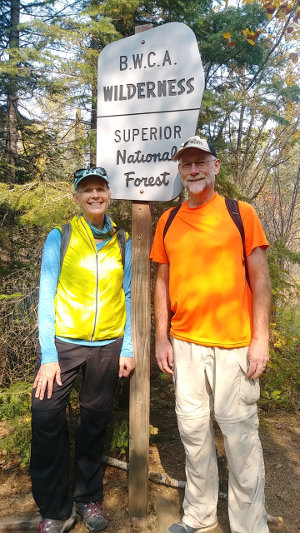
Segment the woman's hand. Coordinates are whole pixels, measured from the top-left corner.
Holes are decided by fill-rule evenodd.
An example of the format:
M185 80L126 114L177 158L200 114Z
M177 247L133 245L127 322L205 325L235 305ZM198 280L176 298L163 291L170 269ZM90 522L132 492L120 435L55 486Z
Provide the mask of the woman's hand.
M121 356L119 359L119 377L128 377L131 372L135 367L135 362L133 357L125 357Z
M60 387L62 384L61 377L61 373L60 366L58 362L42 363L39 369L34 381L33 388L36 388L35 397L40 399L40 401L44 399L46 388L47 390L47 398L50 399L52 395L53 389L53 384L55 380Z

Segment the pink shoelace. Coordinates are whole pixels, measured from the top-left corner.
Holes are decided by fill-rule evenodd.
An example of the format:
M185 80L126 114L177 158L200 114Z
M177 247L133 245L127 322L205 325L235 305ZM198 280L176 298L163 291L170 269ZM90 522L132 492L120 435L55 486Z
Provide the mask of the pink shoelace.
M97 502L91 502L87 504L86 503L84 510L84 514L90 515L93 514L97 514L95 515L100 516L103 518L108 519L105 515L101 508L100 504Z
M48 526L51 524L51 520L47 519L48 520L42 520L39 525L40 530L39 528L40 533L47 533L48 529L47 525Z

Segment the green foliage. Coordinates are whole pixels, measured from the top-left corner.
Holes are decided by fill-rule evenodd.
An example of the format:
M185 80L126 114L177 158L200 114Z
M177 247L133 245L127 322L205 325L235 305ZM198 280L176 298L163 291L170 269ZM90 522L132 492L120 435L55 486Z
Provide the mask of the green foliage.
M289 307L280 309L277 314L276 323L272 323L271 334L271 345L269 367L267 372L263 374L260 381L262 390L261 397L261 404L290 409L300 409L300 356L300 305L294 306L290 305Z
M240 200L245 200L244 196L239 190L237 186L232 182L232 177L229 169L225 164L221 169L220 173L217 175L215 185L215 190L225 197L232 198Z
M0 420L10 420L23 415L26 413L28 414L30 407L32 384L27 382L19 381L7 388L0 388Z
M268 262L272 286L273 308L271 330L271 341L270 358L268 371L261 376L261 404L265 406L271 406L290 409L300 408L300 321L299 290L297 279L291 273L299 271L300 254L289 249L282 238L273 241L268 252Z
M117 451L119 455L125 455L128 449L129 439L129 428L127 420L122 420L120 421L116 421L113 427L113 432L110 444L110 452Z
M159 409L165 406L171 407L174 406L174 386L173 382L172 377L166 374L161 373L151 382L151 406L154 410L155 408Z
M164 440L164 436L159 433L159 429L156 427L150 424L149 427L149 436L150 444L158 444L163 442Z
M300 264L300 252L296 252L289 249L282 238L278 240L273 242L272 245L272 250L274 250L274 254L276 252L277 259L281 260L285 260L287 259L296 264Z
M300 93L300 87L295 84L284 86L282 79L275 78L271 84L266 83L265 88L268 92L268 93L272 92L275 94L280 94L280 97L282 105L286 105L290 102L299 103Z
M110 452L116 452L120 455L124 455L128 452L129 438L129 427L128 420L121 419L123 420L113 422L113 432L110 443ZM149 435L150 443L158 443L163 441L163 437L159 433L158 428L150 424L149 427Z
M0 294L0 301L4 301L3 300L7 301L22 297L25 295L21 293L16 293L14 294L8 295L4 294Z
M79 398L80 389L82 385L82 374L80 371L77 375L70 393L69 402L70 405L72 410L78 410Z
M239 67L246 66L250 68L254 65L258 65L262 62L265 52L264 42L260 39L253 48L241 34L241 31L247 28L252 29L256 31L263 27L267 19L267 15L264 9L256 4L248 4L241 7L230 7L216 12L212 11L199 20L193 27L200 45L199 47L204 64L208 67L210 65L227 65L232 64ZM234 47L228 47L223 35L228 32L231 32L234 43Z
M7 461L17 457L21 467L28 466L30 458L31 424L30 411L30 405L32 384L23 381L19 381L6 389L0 389L0 419L6 422L6 427L9 433L3 437L0 442L0 451L4 452Z
M269 269L272 285L273 302L274 304L275 314L277 314L278 306L290 301L291 296L292 294L297 295L299 288L298 282L294 280L290 273L291 268L291 264L298 265L300 264L300 254L288 248L283 239L277 239L271 243L268 253L268 261Z
M200 14L208 13L212 7L213 2L210 0L185 0L184 2L181 0L147 0L139 4L140 6L135 16L135 24L146 24L151 23L155 25L163 24L169 22L184 22L192 27L194 22L198 20Z
M64 181L56 182L34 182L24 185L15 185L13 190L6 185L2 184L2 195L5 202L9 209L16 214L15 221L19 226L35 226L42 227L45 233L56 225L61 224L75 214L76 208L71 195L72 188L71 179L69 183Z
M30 461L30 453L31 431L31 423L29 417L18 417L13 422L8 424L9 430L10 431L8 435L3 437L0 442L0 450L6 454L6 460L8 461L16 457L17 457L20 465L23 468L28 466Z
M131 222L132 210L132 206L130 201L111 200L108 209L108 213L111 218L116 224L119 227L127 231L131 237L131 232L132 226Z

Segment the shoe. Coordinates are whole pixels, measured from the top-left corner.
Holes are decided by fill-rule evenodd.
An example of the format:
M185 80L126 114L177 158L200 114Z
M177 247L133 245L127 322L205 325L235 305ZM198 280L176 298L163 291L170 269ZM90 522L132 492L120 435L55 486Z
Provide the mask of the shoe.
M184 523L185 522L180 521L180 522L174 524L167 529L165 533L195 533L200 530L197 529L199 528L193 528Z
M167 529L165 533L201 533L213 531L218 525L218 523L215 524L215 525L203 528L193 528L189 526L182 521L181 521L174 524Z
M109 521L103 512L100 505L100 504L96 501L85 504L78 502L76 504L76 510L77 512L83 520L84 523L89 530L89 531L96 532L104 530L107 526Z
M47 519L47 518L41 520L39 526L39 533L64 533L68 531L72 528L76 521L76 512L74 506L70 517L66 520Z

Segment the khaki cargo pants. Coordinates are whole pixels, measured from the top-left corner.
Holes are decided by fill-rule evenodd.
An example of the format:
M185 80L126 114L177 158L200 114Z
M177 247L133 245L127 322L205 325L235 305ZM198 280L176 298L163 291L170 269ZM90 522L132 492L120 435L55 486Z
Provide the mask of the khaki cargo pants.
M248 348L227 349L202 346L172 338L174 361L174 378L176 401L176 411L179 430L186 456L186 475L187 481L183 506L184 512L183 521L188 525L201 531L208 531L217 525L218 478L217 463L212 420L212 412L223 434L226 453L229 466L228 499L228 511L232 533L269 533L264 497L264 465L261 445L258 434L258 421L256 404L260 393L258 380L249 380L246 375L248 365L247 358Z

